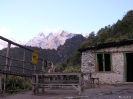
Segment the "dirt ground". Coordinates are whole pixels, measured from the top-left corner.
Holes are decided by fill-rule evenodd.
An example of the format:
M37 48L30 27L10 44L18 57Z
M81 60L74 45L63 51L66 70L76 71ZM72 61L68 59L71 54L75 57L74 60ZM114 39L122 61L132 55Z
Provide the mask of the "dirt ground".
M133 99L133 85L118 85L112 86L106 85L102 86L104 85L100 86L100 88L86 89L84 92L83 91L81 96L78 95L78 92L74 89L53 89L49 90L51 89L47 89L46 88L45 93L36 95L32 95L32 92L30 91L24 93L24 92L12 94L5 96L1 96L0 99Z

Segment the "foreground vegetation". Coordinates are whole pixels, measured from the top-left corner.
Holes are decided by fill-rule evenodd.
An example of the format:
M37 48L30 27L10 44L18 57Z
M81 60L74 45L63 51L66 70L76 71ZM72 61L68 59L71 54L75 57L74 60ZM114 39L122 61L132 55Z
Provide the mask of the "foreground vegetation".
M11 75L8 75L7 83L6 92L11 93L13 92L11 91L20 91L24 89L27 90L31 90L31 84L29 79L24 79L23 77ZM4 89L4 75L2 75L2 89Z

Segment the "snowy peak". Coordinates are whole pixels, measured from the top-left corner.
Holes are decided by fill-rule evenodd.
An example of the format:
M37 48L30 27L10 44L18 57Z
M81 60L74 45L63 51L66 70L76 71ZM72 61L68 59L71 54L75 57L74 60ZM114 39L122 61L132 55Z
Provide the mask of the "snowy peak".
M62 32L60 34L61 37L68 37L68 38L72 36L71 34L73 34L68 32L69 31L62 30Z
M78 34L67 32L69 31L63 30L61 31L54 31L50 32L47 36L42 32L41 32L35 36L35 37L31 39L27 42L21 41L11 38L9 39L12 41L22 45L31 46L40 47L44 49L56 49L59 47L57 46L63 45L66 41L66 40L71 38L77 35ZM1 42L0 40L0 49L7 47L7 43L6 45L5 42ZM80 34L84 36L82 37L88 38L89 34L82 34L84 33ZM14 46L12 45L12 47L16 47Z
M41 33L40 33L33 38L36 38L41 39L45 38L45 36L43 32Z
M44 38L45 36L43 32L41 33L40 33L35 37L39 37Z
M56 31L50 33L46 36L42 33L40 33L28 42L27 41L26 45L31 46L35 46L40 47L44 49L57 49L58 47L59 46L64 44L66 40L67 39L71 38L77 34L68 33L70 32L63 30L62 31L58 31L54 32Z

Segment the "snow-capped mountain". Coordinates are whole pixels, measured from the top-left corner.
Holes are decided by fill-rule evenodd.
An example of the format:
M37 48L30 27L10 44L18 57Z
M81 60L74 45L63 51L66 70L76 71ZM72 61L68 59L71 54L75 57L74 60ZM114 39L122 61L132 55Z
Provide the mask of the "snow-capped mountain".
M7 38L10 40L17 43L22 45L31 46L40 47L44 49L57 49L58 47L59 46L64 44L66 40L71 38L75 36L76 35L78 34L72 33L67 32L69 31L61 30L63 31L58 31L49 33L47 36L43 33L42 32L37 35L32 39L31 39L27 42L17 40L12 38ZM0 41L0 49L8 47L7 46L7 42L5 42L1 40ZM90 34L82 34L84 33L80 34L87 38L89 35ZM11 45L11 47L16 47L13 45Z
M72 37L76 35L77 34L70 33L67 31L62 30L62 31L57 32L53 32L49 33L50 34L46 36L42 33L40 33L32 39L27 42L26 45L29 46L33 46L40 47L44 49L58 49L56 48L60 45L63 45L65 43L66 39L72 38Z

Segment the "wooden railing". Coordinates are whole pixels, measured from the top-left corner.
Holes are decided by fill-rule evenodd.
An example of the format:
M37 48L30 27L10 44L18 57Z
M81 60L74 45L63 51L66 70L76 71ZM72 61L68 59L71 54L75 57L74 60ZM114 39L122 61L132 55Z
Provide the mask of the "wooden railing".
M6 90L7 76L9 75L13 75L25 77L31 77L33 73L34 75L35 73L44 71L44 60L39 57L38 60L38 64L34 65L35 64L32 64L31 60L29 61L30 60L26 60L26 51L28 51L28 53L31 53L30 56L32 60L32 56L33 50L29 48L16 43L12 41L1 36L0 35L0 39L3 40L3 41L8 43L6 50L6 54L4 56L1 52L0 56L2 59L3 57L5 61L3 62L5 62L4 64L1 60L0 63L0 91L2 91L2 82L1 77L2 79L2 74L6 75L4 77L4 88L3 92L4 91ZM15 45L15 46L23 49L23 55L22 59L18 59L18 57L12 58L10 55L11 49L11 45ZM19 64L20 64L22 65L15 64L13 65L11 64L15 62L19 62ZM40 66L40 68L38 71L36 68L37 65L39 67ZM41 64L41 67L40 65Z

